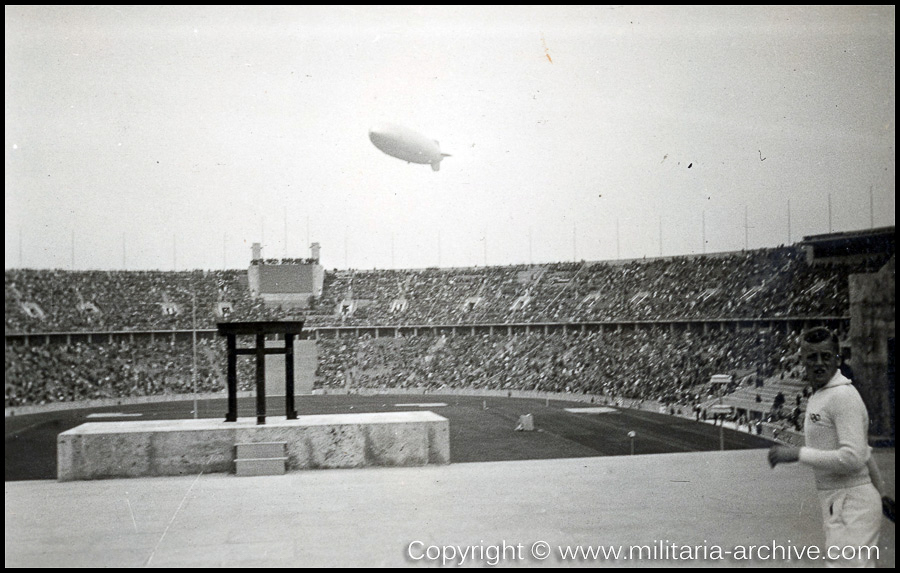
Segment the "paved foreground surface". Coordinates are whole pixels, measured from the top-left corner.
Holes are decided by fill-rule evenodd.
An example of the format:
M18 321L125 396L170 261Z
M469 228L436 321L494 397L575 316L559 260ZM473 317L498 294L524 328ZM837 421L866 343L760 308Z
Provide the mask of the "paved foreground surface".
M768 468L765 449L740 451L474 463L424 467L302 471L280 476L240 478L223 474L78 482L24 481L5 483L5 563L7 567L208 566L413 566L442 564L437 546L459 546L444 553L448 565L593 566L613 563L624 566L822 566L824 562L797 557L768 559L769 549L749 560L734 557L743 545L776 545L793 552L825 541L811 472L801 466ZM624 547L620 558L563 558L558 547ZM894 566L894 525L885 519L880 546L882 567ZM878 452L885 479L894 485L894 450ZM628 550L631 545L645 545L643 559ZM691 546L689 556L681 546Z

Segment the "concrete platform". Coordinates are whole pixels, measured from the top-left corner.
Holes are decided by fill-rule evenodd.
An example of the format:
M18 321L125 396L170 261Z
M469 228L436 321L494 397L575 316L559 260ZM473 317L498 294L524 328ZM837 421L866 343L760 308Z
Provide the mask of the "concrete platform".
M266 425L257 425L255 418L243 418L231 423L212 419L109 422L86 423L58 435L57 442L58 480L63 481L123 477L171 476L234 471L235 444L250 442L286 442L287 470L331 468L356 468L370 466L415 466L429 464L446 464L450 462L448 419L429 411L370 413L300 416L297 420L288 420L283 417L268 417Z
M822 546L824 536L812 473L797 465L769 469L764 450L458 464L436 466L295 472L280 476L237 478L223 474L58 483L54 480L5 483L5 563L7 567L276 566L286 567L383 566L439 566L444 555L448 564L490 566L493 547L512 546L496 564L511 566L656 566L669 567L724 566L819 567L824 562L807 558L735 559L732 552L720 559L628 557L563 558L559 547L623 547L663 543L711 548L715 544L730 552L749 545ZM882 567L894 567L894 524L884 521L880 543ZM894 483L894 452L879 452L879 463L892 490ZM437 548L470 547L466 556ZM541 559L544 542L552 553Z

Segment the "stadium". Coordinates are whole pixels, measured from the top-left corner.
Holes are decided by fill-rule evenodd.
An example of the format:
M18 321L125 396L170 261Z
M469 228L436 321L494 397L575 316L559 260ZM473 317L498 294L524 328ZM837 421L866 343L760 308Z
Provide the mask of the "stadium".
M55 479L57 435L88 420L169 419L200 417L220 417L225 409L224 386L225 344L213 327L220 322L302 320L306 326L297 346L298 407L301 415L431 409L450 419L452 464L493 464L571 458L748 450L765 448L773 439L802 444L798 415L807 399L795 359L797 330L822 323L840 331L844 344L852 348L855 332L883 329L884 325L861 326L853 318L875 314L852 300L873 300L851 288L880 288L893 277L893 228L835 236L806 238L803 244L755 251L635 261L478 268L324 272L316 258L283 261L254 258L244 272L86 272L7 270L6 275L6 481ZM859 386L871 402L874 439L892 461L893 408L879 413L877 407L893 385ZM252 416L252 361L239 361L240 415ZM854 370L887 374L887 365L854 350ZM281 411L277 375L267 381L270 411ZM522 415L533 415L536 433L514 432ZM651 464L641 471L669 473ZM597 410L590 415L570 413L585 408ZM730 414L714 414L724 404Z
M5 296L5 557L6 567L828 566L843 558L894 568L895 140L894 7L507 6L11 6L6 9ZM856 524L842 522L865 495ZM876 490L887 518L874 515Z

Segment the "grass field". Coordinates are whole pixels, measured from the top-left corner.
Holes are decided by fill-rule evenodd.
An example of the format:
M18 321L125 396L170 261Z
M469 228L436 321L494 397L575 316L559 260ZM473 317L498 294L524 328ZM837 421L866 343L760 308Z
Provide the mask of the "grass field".
M490 398L433 394L422 395L335 395L298 397L296 405L299 415L420 410L430 410L449 419L451 459L453 463L630 455L631 449L630 431L635 431L634 450L635 455L719 450L721 429L691 420L645 411L617 408L610 412L598 414L572 413L565 409L590 406L582 402L512 398ZM193 401L173 402L73 410L7 417L5 429L5 481L56 479L56 438L58 434L86 422L137 420L181 419L192 418ZM766 439L726 429L723 433L725 450L763 448L771 443ZM224 400L199 401L199 417L224 419L226 408ZM520 415L531 413L534 417L535 432L515 431ZM283 416L284 398L270 397L267 404L268 415ZM252 398L239 401L239 416L255 417L255 402Z

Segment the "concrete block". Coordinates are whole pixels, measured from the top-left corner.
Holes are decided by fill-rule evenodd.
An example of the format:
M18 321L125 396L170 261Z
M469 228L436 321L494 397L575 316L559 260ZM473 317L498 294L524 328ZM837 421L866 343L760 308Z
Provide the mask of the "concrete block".
M236 444L271 442L283 443L283 453L279 457L286 457L286 469L349 468L372 466L409 466L450 463L449 420L430 411L304 416L289 421L283 417L269 417L266 425L256 425L255 418L242 418L232 423L212 419L196 420L136 421L87 423L58 435L58 479L62 481L119 477L178 475L234 471L236 456ZM253 459L270 456L254 455Z

